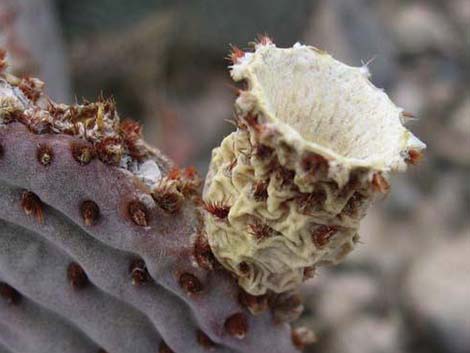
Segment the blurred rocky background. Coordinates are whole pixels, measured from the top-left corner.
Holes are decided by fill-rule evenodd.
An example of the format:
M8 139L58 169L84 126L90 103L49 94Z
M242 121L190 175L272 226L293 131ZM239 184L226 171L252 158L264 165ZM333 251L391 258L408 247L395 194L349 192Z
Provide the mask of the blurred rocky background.
M280 47L299 41L325 49L338 59L357 67L369 61L373 82L386 90L397 103L416 117L409 122L411 129L429 145L425 160L408 174L393 178L393 192L373 208L362 225L362 244L341 266L320 271L304 288L305 310L300 322L316 330L318 341L308 352L342 353L470 353L470 0L464 0L236 0L0 0L0 45L8 50L13 72L20 74L34 74L46 81L49 94L58 101L93 99L102 94L115 97L122 116L137 119L145 125L145 137L182 165L196 165L203 175L206 170L211 149L234 128L224 120L231 119L234 90L228 74L226 57L230 43L244 48L259 33L269 33Z

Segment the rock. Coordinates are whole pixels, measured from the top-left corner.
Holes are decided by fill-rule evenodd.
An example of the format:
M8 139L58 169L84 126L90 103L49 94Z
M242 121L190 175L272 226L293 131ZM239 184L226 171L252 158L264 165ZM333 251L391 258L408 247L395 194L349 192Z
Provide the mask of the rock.
M70 76L67 67L65 50L57 14L53 1L49 0L1 0L0 5L0 45L8 51L12 65L11 70L15 75L34 75L48 82L46 90L50 97L59 101L70 101L72 96L70 86Z
M355 320L346 323L341 327L337 329L335 333L330 339L323 352L328 353L399 353L404 351L402 347L403 344L400 332L400 325L397 320L386 318L378 318L367 316L360 316Z
M418 1L402 7L394 17L392 26L395 33L396 41L402 51L413 54L420 53L428 49L437 49L449 52L456 48L458 45L452 25L444 15L427 2L420 2Z
M353 66L359 66L363 63L371 62L369 68L372 74L372 81L379 87L387 87L393 82L397 67L394 60L396 49L389 32L383 25L383 20L379 15L376 6L372 5L370 1L362 0L332 0L319 2L318 8L313 14L310 25L305 35L305 41L327 51L338 59L344 61Z
M462 100L454 112L448 120L446 125L440 127L434 126L434 128L438 128L439 134L439 138L434 139L432 142L435 148L437 155L458 164L467 166L470 165L470 139L468 138L470 135L470 95ZM442 124L442 121L435 121L432 125Z
M360 273L349 273L332 274L320 273L318 277L311 282L320 282L314 286L308 286L304 291L307 307L314 309L315 313L315 321L319 321L317 326L327 327L329 330L338 326L343 322L350 321L352 317L368 308L375 307L379 299L379 292L378 283L366 274ZM324 276L324 281L319 279Z
M426 345L432 342L439 345L439 352L460 353L468 353L470 346L470 280L470 233L468 232L460 239L455 239L436 247L426 255L418 259L411 269L406 279L404 296L409 315L416 331L416 339Z

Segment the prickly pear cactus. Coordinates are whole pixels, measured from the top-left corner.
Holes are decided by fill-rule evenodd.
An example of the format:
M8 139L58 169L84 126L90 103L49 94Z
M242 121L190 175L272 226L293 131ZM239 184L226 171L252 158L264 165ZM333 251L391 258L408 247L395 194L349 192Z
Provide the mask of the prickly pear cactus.
M354 244L359 220L373 196L388 190L387 173L416 160L424 146L400 125L400 111L367 81L362 71L348 67L306 46L278 50L267 38L262 38L252 54L234 50L232 74L236 80L245 79L249 85L236 101L238 128L214 152L202 199L200 180L193 168L181 169L143 141L139 124L120 120L112 101L103 99L93 103L69 106L53 102L42 92L43 82L32 78L20 79L5 73L3 60L0 81L0 298L0 352L36 353L41 352L177 353L218 352L296 352L315 338L305 328L291 329L289 323L301 314L302 304L294 290L319 262L339 260Z

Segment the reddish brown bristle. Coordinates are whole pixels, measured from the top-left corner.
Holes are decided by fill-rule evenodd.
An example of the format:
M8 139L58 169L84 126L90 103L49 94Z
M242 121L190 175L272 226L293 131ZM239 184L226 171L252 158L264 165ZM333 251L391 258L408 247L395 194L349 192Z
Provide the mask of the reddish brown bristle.
M240 95L243 90L235 85L227 83L227 84L224 85L229 88L235 95L236 97L240 96ZM226 121L235 125L236 126L237 126L236 122L234 122L230 120L226 120Z
M114 97L105 97L102 91L98 97L97 102L101 104L103 108L104 113L114 116L114 114L116 110L116 106L115 102Z
M296 348L300 350L304 350L306 346L310 345L316 342L316 337L314 333L310 330L304 327L298 327L300 328L293 329L292 332L292 342Z
M228 58L232 63L233 64L237 64L240 59L245 56L245 52L239 48L235 46L231 46L231 51Z
M268 295L263 295L255 296L248 293L241 289L238 298L241 305L248 308L252 314L256 315L260 314L264 312L269 309L268 302Z
M130 139L136 140L142 136L142 125L137 122L130 119L126 119L120 123L120 129L123 135Z
M230 211L230 206L227 205L223 202L212 202L210 203L204 203L204 209L211 214L220 219L225 219L227 218Z
M310 154L302 158L301 165L302 169L307 173L317 173L320 171L328 168L328 164L327 160L323 157L319 155L315 154Z
M21 300L21 294L12 287L6 283L4 282L0 282L0 297L4 299L8 304L15 305L19 304Z
M28 191L22 192L21 201L21 206L27 216L31 215L36 218L39 223L43 223L43 204L39 197L33 193Z
M254 184L253 196L255 200L259 202L264 201L268 198L268 193L267 189L268 187L268 183L264 181L259 181Z
M318 190L311 193L302 193L297 199L299 211L304 214L308 214L319 208L323 204L326 199L326 195L324 191Z
M254 129L257 134L261 134L263 132L264 128L264 126L260 123L258 115L257 115L250 113L243 117L243 119L247 125Z
M273 231L273 229L266 224L265 223L261 223L257 223L249 224L250 232L254 235L257 240L262 240L271 236Z
M91 122L96 123L98 111L99 111L99 107L97 103L91 103L85 100L81 106L70 106L68 109L70 116L71 122L84 122L88 121Z
M131 278L132 284L135 286L140 286L146 283L150 280L150 276L147 269L145 262L141 259L136 259L131 262L129 267L129 271Z
M378 173L374 173L374 174L372 178L372 187L374 191L382 193L386 193L390 190L390 185L387 181L383 176L382 174Z
M302 313L304 308L302 304L302 299L298 293L294 292L295 293L285 293L274 295L270 297L270 306L273 313L273 318L275 323L291 322L298 319Z
M142 160L146 153L144 148L142 144L139 144L142 138L142 126L137 122L132 120L126 119L120 125L121 134L122 134L124 142L126 145L130 156L134 159L138 160Z
M155 201L157 205L165 211L172 214L177 213L181 208L183 202L183 198L181 194L177 191L173 191L169 188L163 187L158 187L152 192L152 196Z
M194 256L197 263L200 267L208 270L212 270L217 263L214 255L213 254L207 239L203 234L199 234L196 239L194 246Z
M406 160L406 162L413 165L417 165L423 158L423 153L419 151L415 150L409 150L408 152L408 156Z
M172 168L168 173L167 177L171 180L176 180L180 178L181 176L181 170L177 168Z
M321 248L325 246L329 241L332 236L338 231L338 227L333 225L331 226L325 225L321 225L317 229L316 228L312 234L312 240L314 244L317 248Z
M200 186L200 179L196 177L196 178L193 179L183 178L176 187L179 192L186 197L191 197L195 199L196 200L200 198L199 188Z
M198 329L196 333L196 337L197 341L199 344L200 345L208 350L212 350L216 345L202 330Z
M115 166L119 165L123 152L122 140L118 137L114 137L108 136L110 137L105 137L102 141L98 142L95 147L97 154L100 160L107 164Z
M249 326L248 325L248 321L246 317L243 313L237 313L227 318L224 324L225 329L228 334L239 339L243 339L246 335L248 331Z
M54 158L54 154L51 146L50 146L46 144L40 144L37 149L37 160L44 166L49 166L52 162Z
M182 289L184 289L187 294L196 294L202 291L203 289L202 285L200 281L197 277L192 274L188 273L184 273L180 275L179 280L179 284Z
M71 152L73 157L79 164L84 165L89 164L91 161L95 156L95 152L93 147L92 146L82 142L72 142L70 148L71 146Z
M255 146L255 153L256 157L263 160L267 159L271 157L273 153L273 149L272 148L262 144Z
M342 211L342 213L348 216L352 216L356 215L363 202L365 198L361 193L355 192L349 199Z
M67 269L67 277L71 285L74 289L84 289L89 283L88 277L83 269L78 263L73 262L71 263L70 263Z
M281 181L281 186L287 186L292 184L295 176L295 172L296 171L290 170L282 166L279 166L277 170L277 175Z
M401 115L406 118L410 119L414 119L416 117L413 113L405 111L402 111Z
M316 268L313 266L307 266L309 267L304 267L303 274L303 280L305 281L314 277L316 273Z
M256 41L258 44L265 45L273 44L273 40L266 34L259 34L257 35L257 39Z
M62 107L58 104L55 104L48 96L47 98L47 110L49 113L53 118L57 119L65 114L66 110L66 109Z
M235 158L229 163L228 167L228 171L230 171L230 173L237 164L237 158Z
M39 80L28 77L22 78L18 86L27 98L31 100L31 101L35 103L38 100L42 93L42 84Z
M190 167L185 168L184 173L184 175L186 178L193 179L198 177L198 174L196 168L194 166L190 166Z
M149 212L147 208L142 202L138 201L133 201L129 203L128 208L128 213L130 218L136 225L144 227L147 227L149 223Z
M80 211L84 222L86 226L91 226L95 225L98 221L100 217L100 211L98 206L95 202L90 200L83 201L80 207Z
M0 49L0 73L3 73L7 67L8 65L6 59L6 51L4 49Z

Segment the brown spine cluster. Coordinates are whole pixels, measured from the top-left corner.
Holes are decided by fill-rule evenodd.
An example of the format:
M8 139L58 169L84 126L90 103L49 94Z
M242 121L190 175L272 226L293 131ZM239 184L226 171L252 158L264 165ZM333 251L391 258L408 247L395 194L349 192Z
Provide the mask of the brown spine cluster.
M146 150L142 144L142 126L138 123L131 120L127 119L122 121L120 125L120 131L124 142L127 147L128 152L131 157L136 160L141 161L147 154Z
M249 326L248 325L248 320L246 316L242 313L237 313L227 318L224 324L224 327L227 333L232 336L239 339L243 339L246 335L248 331Z
M200 204L200 186L201 182L194 166L183 169L175 168L171 169L168 173L159 183L152 192L152 196L158 206L170 214L175 214L179 212L183 205L185 199L192 200L195 204Z
M26 215L35 217L39 223L43 223L44 219L43 210L43 203L37 195L33 193L28 191L24 191L21 196L21 206Z
M43 82L37 79L29 77L22 78L18 86L21 89L25 96L29 99L34 103L41 97L44 84Z
M91 226L95 225L98 221L100 217L100 211L98 206L95 202L90 200L83 201L80 207L80 211L84 222L86 226Z
M222 220L227 218L230 211L230 206L226 203L222 201L218 201L220 202L212 202L204 203L204 209L209 213L218 218Z
M54 157L54 153L52 147L46 144L40 144L37 149L37 159L40 163L41 164L46 167L49 166L52 162Z
M332 236L338 231L338 227L337 226L333 226L321 225L313 231L312 236L312 242L314 243L317 248L321 248L328 244L329 241Z
M375 192L386 193L390 190L390 185L384 177L379 173L375 173L372 178L372 187Z
M245 52L239 48L235 46L231 46L231 51L227 59L233 63L234 64L236 64L245 54Z
M6 58L6 51L4 49L0 49L0 73L3 73L7 67L8 66Z
M96 149L98 156L100 160L107 164L115 166L119 165L124 152L122 139L117 136L109 136L104 138L96 144Z
M203 289L202 283L200 281L195 275L188 273L184 273L180 275L179 280L179 284L182 289L188 294L190 295L200 293Z
M316 337L313 331L312 331L307 328L303 327L299 327L292 330L292 341L295 347L300 350L304 350L306 346L308 346L316 342Z
M77 263L75 262L71 262L73 263L70 263L67 269L67 277L72 287L73 288L78 290L83 289L87 287L89 283L88 277L82 267Z
M266 224L258 222L249 225L250 231L253 234L257 240L262 240L271 236L273 231L273 229Z
M4 282L0 282L0 297L2 298L8 303L12 305L16 305L20 303L21 299L21 294L11 286Z
M131 278L132 284L135 286L140 286L150 281L150 275L147 269L145 262L141 259L136 259L131 262L131 263L129 267L129 271Z
M423 153L419 151L415 150L409 150L408 153L408 157L406 158L406 162L413 165L417 165L423 158Z
M139 226L143 227L147 227L149 224L149 218L150 214L147 208L142 202L138 201L131 201L128 205L128 214L133 223Z
M198 265L202 268L208 270L213 270L218 263L212 251L207 239L204 234L198 234L195 241L194 246L194 257Z
M94 158L96 153L93 147L93 146L90 145L83 142L73 142L75 143L71 143L71 152L74 159L81 165L86 165L90 163L93 159Z
M250 294L241 289L238 298L241 305L249 309L250 312L255 315L258 315L268 310L269 306L268 301L268 295L264 295L256 296Z

